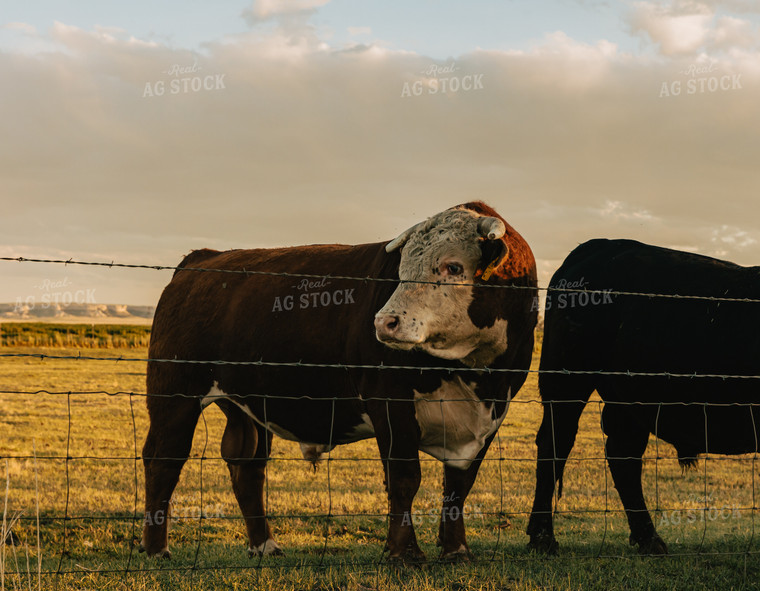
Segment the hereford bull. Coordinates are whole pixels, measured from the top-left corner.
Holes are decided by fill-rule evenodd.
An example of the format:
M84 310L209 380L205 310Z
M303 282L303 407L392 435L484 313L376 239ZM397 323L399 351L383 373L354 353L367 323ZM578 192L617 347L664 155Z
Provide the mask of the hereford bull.
M390 561L424 561L416 540L411 513L413 500L421 481L419 449L444 462L444 498L439 533L443 560L470 558L462 517L463 505L494 434L506 414L508 403L525 381L526 372L488 372L492 368L529 369L536 313L531 307L537 283L534 258L525 240L489 206L475 201L445 211L411 228L390 242L354 246L322 245L269 249L194 252L185 258L161 296L155 315L149 353L151 359L209 361L197 364L150 361L147 374L150 426L143 452L146 482L145 521L141 547L150 555L169 556L167 521L172 494L191 448L193 433L203 408L215 402L228 418L221 448L247 528L250 555L281 554L266 521L263 493L265 469L273 434L299 442L305 458L314 461L337 445L375 436L383 463L390 513L387 547ZM291 274L286 276L201 271L197 268ZM380 366L446 367L447 371L425 371L375 367ZM309 364L355 366L350 368L316 367ZM371 277L387 281L355 280L344 277ZM215 360L264 364L218 364ZM479 286L515 286L522 289L487 288ZM306 274L324 276L320 279L298 276ZM276 366L281 362L301 365Z
M743 267L708 257L643 244L629 240L591 240L572 251L550 281L550 288L575 285L581 292L549 291L540 368L539 386L543 404L543 420L537 436L538 457L535 499L527 531L532 548L553 554L557 549L552 520L552 498L557 481L561 495L564 466L575 439L581 413L595 388L604 402L602 418L608 464L630 525L630 542L644 554L666 554L668 548L656 531L644 500L641 480L643 455L651 433L674 446L682 466L693 465L699 453L739 454L757 451L760 416L756 380L692 377L696 374L739 376L757 374L760 349L755 318L757 304L724 300L740 298L760 298L760 269ZM616 292L696 296L700 298L672 298L622 294ZM656 376L624 375L628 372L661 374Z

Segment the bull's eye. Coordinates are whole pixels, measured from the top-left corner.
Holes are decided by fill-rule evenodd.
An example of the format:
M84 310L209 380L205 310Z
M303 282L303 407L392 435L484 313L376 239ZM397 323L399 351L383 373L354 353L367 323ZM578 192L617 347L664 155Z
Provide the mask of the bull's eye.
M447 274L451 276L461 275L463 271L463 266L457 263L447 263L445 267Z

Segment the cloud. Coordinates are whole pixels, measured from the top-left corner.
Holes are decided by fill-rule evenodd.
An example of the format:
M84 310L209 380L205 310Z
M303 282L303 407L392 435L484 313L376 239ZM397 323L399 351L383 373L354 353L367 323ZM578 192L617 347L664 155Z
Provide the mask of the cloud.
M253 5L243 11L243 17L252 26L272 19L297 15L310 14L316 9L329 3L331 0L254 0Z
M607 200L602 208L598 210L599 214L608 221L620 222L618 221L628 222L651 223L659 220L648 211L644 209L632 209L626 205L619 201L615 201Z
M733 226L721 225L720 227L712 230L711 237L711 242L723 248L731 247L732 248L742 250L750 246L758 244L758 240L751 234L758 235L757 231L751 232Z
M711 49L724 50L730 50L736 48L749 48L756 47L760 39L760 33L749 21L728 16L724 16L716 19L716 25L711 34Z
M19 31L28 35L37 35L37 29L32 25L27 23L19 22L11 22L0 25L0 29L12 30Z
M706 6L698 2L684 1L677 1L670 4L664 4L652 2L636 2L631 21L632 31L646 34L654 43L658 45L662 54L666 55L693 54L707 42L714 13Z
M692 0L673 0L668 2L636 2L629 18L629 24L633 32L644 36L656 44L660 53L666 56L675 56L696 55L702 52L712 52L727 51L737 48L757 47L760 42L760 31L748 20L732 16L717 16L718 3Z
M760 14L760 4L755 0L701 0L701 4L717 9L719 8L725 10L740 13L746 13L750 14L755 13Z
M128 32L111 29L84 30L61 22L47 33L59 49L32 56L0 51L0 77L5 83L0 115L0 177L4 198L0 252L171 264L194 247L231 248L321 243L361 243L390 239L414 223L455 204L479 198L491 203L532 244L545 285L551 270L578 244L594 237L630 238L661 245L686 245L707 254L719 249L741 264L760 260L760 244L750 220L757 218L757 155L760 52L749 46L720 55L719 71L741 73L742 90L659 99L661 82L680 78L693 57L666 58L626 53L606 40L585 44L557 31L526 51L476 51L453 58L455 70L437 77L480 76L481 89L402 97L403 86L437 63L421 55L377 47L335 48L317 36L264 27L205 46L201 54L133 40ZM97 286L100 302L153 304L168 277L156 273L132 274L111 273ZM183 77L223 76L224 87L142 98L146 86ZM0 290L0 301L14 299L12 270ZM174 65L197 70L175 76L168 73Z
M157 48L161 45L156 42L147 41L128 35L125 30L117 27L109 27L97 26L91 31L86 31L78 27L55 21L50 31L50 39L60 44L69 50L84 52L94 50L101 50L105 47Z

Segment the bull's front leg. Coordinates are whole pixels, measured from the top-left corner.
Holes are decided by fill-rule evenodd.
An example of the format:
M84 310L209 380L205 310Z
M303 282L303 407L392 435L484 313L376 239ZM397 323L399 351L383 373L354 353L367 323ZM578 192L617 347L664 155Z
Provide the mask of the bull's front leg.
M475 460L464 470L446 465L444 466L443 489L443 503L439 528L438 544L442 547L440 560L448 562L470 561L473 557L466 540L464 520L464 503L474 483L481 464L493 438L491 435Z
M386 547L389 553L388 561L406 564L418 564L425 561L425 555L419 547L414 529L412 513L412 503L421 483L421 473L418 448L420 432L414 416L414 410L412 401L378 401L369 408L375 429L377 441L385 473L385 485L389 501L389 528Z

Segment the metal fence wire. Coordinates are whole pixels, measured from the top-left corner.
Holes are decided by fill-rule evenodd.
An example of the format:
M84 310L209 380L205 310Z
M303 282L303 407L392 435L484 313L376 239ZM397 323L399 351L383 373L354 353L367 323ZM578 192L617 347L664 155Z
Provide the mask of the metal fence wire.
M275 530L290 540L284 557L244 557L243 522L224 474L225 459L213 449L225 420L209 408L203 410L192 450L173 500L170 546L176 559L167 564L147 560L137 552L144 518L142 507L143 483L141 447L148 426L143 399L158 394L114 388L21 388L0 384L2 406L12 409L0 438L0 465L5 471L3 517L0 538L0 572L5 577L33 572L43 576L89 573L118 574L156 571L244 570L326 568L338 564L369 572L384 565L383 546L388 520L379 454L371 445L354 444L329 451L317 470L306 470L297 446L276 439L267 467L266 513ZM671 544L671 556L753 556L760 553L755 538L757 452L738 456L703 454L696 469L682 473L671 450L654 437L645 454L644 492L658 532ZM525 529L532 499L536 457L534 440L543 403L536 399L512 399L510 409L491 446L462 516L451 517L465 519L479 561L536 560L526 549ZM575 558L633 558L636 552L625 548L628 532L625 514L608 474L602 418L603 403L596 395L588 402L575 448L566 463L564 498L554 498L555 525L564 550ZM14 352L0 353L5 363L23 363L32 374L53 364L56 380L77 379L66 370L86 364L104 364L103 376L117 368L139 378L146 363L241 365L286 368L360 369L381 371L522 373L534 381L539 373L668 378L678 380L760 380L760 375L632 371L500 369L309 363L260 359L251 361L174 359L104 355ZM423 538L433 539L441 518L440 461L422 455L423 479L412 518ZM543 291L567 292L755 304L760 300L685 294L646 293L539 287ZM183 267L187 271L402 283L397 279ZM0 257L5 262L94 266L124 269L178 270L172 266ZM99 416L106 416L119 427L103 441L91 441ZM699 404L707 415L708 407L756 407L752 404L659 402L658 409ZM32 440L13 431L24 422L39 421ZM472 284L476 288L535 289L530 287ZM558 413L562 405L585 401L552 402ZM333 412L347 399L333 398ZM221 549L236 558L220 560ZM307 396L292 396L293 401L311 399ZM189 396L181 391L166 397ZM458 402L443 398L432 403ZM87 555L97 553L94 563Z

